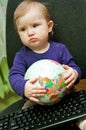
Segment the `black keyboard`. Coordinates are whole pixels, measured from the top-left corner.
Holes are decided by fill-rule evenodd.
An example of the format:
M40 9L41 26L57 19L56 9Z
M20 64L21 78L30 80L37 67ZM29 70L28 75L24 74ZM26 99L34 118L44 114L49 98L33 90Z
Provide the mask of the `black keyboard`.
M52 106L47 106L35 105L28 108L23 109L16 112L11 113L7 115L0 116L0 130L37 130L50 129L50 128L58 126L60 124L70 122L78 119L82 117L86 117L86 92L84 90L80 90L82 91L75 92L71 94L67 95L58 103Z

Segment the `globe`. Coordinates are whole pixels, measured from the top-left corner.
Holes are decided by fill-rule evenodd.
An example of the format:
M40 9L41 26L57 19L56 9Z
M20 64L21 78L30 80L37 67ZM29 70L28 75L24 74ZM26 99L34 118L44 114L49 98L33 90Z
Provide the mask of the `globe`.
M40 84L43 85L46 90L46 92L45 96L37 98L39 99L39 104L44 105L52 105L58 102L64 97L66 90L66 86L64 78L64 76L67 72L66 71L61 64L53 60L45 59L41 60L40 60L32 64L27 70L24 77L26 80L30 79L37 78L37 82L34 83L39 87L40 87Z

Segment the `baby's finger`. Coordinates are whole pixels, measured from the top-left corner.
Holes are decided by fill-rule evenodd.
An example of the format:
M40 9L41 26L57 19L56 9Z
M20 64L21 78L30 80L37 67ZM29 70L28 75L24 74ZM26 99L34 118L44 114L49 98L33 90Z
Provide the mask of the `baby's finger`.
M30 79L30 83L35 83L37 80L37 78L33 78L35 79Z
M72 75L71 77L65 80L66 85L67 84L72 83L74 83L74 77Z
M39 101L37 98L31 97L29 99L34 102L38 103Z
M72 73L69 71L68 73L64 75L64 78L65 80L72 76Z
M34 89L33 92L33 94L45 94L46 92L46 90L44 89Z
M74 82L69 82L71 83L67 84L67 88L69 89L74 86Z
M32 97L42 97L46 94L32 94Z

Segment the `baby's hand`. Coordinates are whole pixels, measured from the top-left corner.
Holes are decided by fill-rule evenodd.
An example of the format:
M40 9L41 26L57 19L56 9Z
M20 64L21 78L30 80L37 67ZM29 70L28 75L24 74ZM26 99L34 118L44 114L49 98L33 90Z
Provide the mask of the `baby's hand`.
M28 80L25 85L24 92L25 97L26 97L31 100L35 102L39 102L40 101L36 98L39 97L44 96L46 92L46 91L44 87L40 85L41 86L38 86L34 84L37 80L37 78L29 80Z
M64 69L68 72L67 73L64 77L66 85L67 83L67 88L70 89L74 84L78 77L78 74L76 70L71 67L67 66L68 65L63 65Z

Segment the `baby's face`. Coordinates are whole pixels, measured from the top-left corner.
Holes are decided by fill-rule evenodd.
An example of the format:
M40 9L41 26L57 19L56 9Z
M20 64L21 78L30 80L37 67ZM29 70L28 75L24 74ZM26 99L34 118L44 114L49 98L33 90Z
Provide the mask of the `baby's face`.
M18 32L22 42L24 42L22 43L33 50L39 49L39 50L46 46L46 43L48 43L48 36L50 31L51 33L53 25L53 21L50 20L48 23L44 16L41 10L38 8L31 7L25 15L21 17L17 25Z

